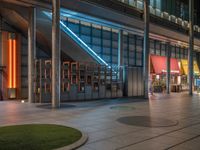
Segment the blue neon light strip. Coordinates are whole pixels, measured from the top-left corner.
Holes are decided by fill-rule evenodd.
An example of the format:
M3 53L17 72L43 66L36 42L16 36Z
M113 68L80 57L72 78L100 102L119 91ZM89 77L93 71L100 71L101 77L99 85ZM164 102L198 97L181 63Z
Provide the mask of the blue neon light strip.
M96 54L98 53L96 53L83 41L72 31L65 25L63 21L60 20L60 26L63 31L69 36L82 48L99 63L102 65L105 65L109 67L110 68L111 68L101 57ZM52 18L52 17L51 13L45 12L43 13L48 16L51 20Z

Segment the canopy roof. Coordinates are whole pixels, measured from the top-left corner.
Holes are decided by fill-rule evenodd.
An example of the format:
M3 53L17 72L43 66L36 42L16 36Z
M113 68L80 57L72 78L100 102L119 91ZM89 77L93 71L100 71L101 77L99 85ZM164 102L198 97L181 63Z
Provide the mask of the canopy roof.
M151 56L151 60L153 69L153 73L158 74L166 74L167 70L166 67L167 69L166 65L167 67L166 62L167 64L167 58L163 56L161 56L151 55L150 58ZM173 74L180 74L180 69L178 64L178 60L174 58L171 58L170 61L170 69L171 69L170 73Z
M184 59L181 60L181 65L183 70L183 74L188 75L188 60ZM194 74L196 75L200 75L200 73L198 65L196 59L194 62Z

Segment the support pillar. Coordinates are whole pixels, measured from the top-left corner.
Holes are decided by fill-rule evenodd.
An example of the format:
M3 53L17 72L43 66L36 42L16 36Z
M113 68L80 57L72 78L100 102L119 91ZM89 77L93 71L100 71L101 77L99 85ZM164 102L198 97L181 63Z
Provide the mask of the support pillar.
M29 16L28 20L29 18L28 25L28 99L29 103L33 103L34 101L34 62L36 51L36 8L29 8Z
M144 94L144 98L148 98L149 86L149 15L150 17L149 12L149 0L144 0L144 41L143 46L144 44L143 49L143 74Z
M123 80L123 72L125 68L123 67L124 65L124 61L123 46L123 30L119 30L118 37L118 59L119 73L119 77L121 80L122 82Z
M188 59L188 68L189 72L188 75L189 91L189 95L193 95L193 57L194 41L194 31L193 27L194 23L194 0L189 0L189 44Z
M118 66L123 66L124 64L123 50L123 30L120 30L118 36Z
M60 77L61 73L60 64L61 57L60 56L60 0L52 0L52 108L59 108L60 106Z
M171 69L170 67L171 63L170 61L171 57L171 47L170 43L167 43L167 54L166 65L167 69L166 67L167 70L166 75L166 86L167 94L170 94L170 89L171 83L170 85L171 79L171 73L170 75Z
M126 86L125 79L125 71L126 69L124 65L124 55L123 51L124 53L123 46L123 30L119 30L118 37L118 58L119 74L119 78L122 82L122 86L123 96L127 95L124 93L126 93L125 91L126 87L124 86Z

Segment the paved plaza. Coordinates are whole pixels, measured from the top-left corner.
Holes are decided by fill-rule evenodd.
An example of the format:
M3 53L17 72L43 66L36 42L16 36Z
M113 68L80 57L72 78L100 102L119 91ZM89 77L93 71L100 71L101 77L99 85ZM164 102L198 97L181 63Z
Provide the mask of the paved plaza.
M149 101L140 99L123 99L103 100L88 102L62 104L62 109L52 110L48 104L41 105L37 104L20 103L15 101L6 101L0 102L0 126L19 124L27 124L32 123L49 124L47 123L64 125L77 128L88 134L89 138L86 144L78 149L83 150L111 150L115 149L130 150L160 150L164 149L183 150L200 150L200 95L196 94L191 98L187 93L182 93L174 94L168 95L153 95Z

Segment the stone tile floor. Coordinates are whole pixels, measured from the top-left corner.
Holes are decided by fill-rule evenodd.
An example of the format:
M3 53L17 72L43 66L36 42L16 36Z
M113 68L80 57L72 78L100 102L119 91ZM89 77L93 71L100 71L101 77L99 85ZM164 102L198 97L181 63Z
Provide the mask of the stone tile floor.
M127 98L111 100L102 100L90 102L72 103L63 104L61 109L54 110L50 109L48 105L22 103L14 101L6 101L0 102L0 124L1 126L17 124L40 123L44 124L49 123L65 125L77 128L85 132L89 135L89 139L87 143L78 150L82 150L126 150L160 150L164 149L181 150L200 150L200 95L195 94L191 97L186 93L173 93L170 95L157 95L151 96L150 100L146 101L141 99L134 100L136 99ZM173 121L178 121L178 125L167 127L150 127L126 125L117 121L118 118L127 116L149 116L155 118L161 118ZM127 106L135 109L110 109L115 106Z

